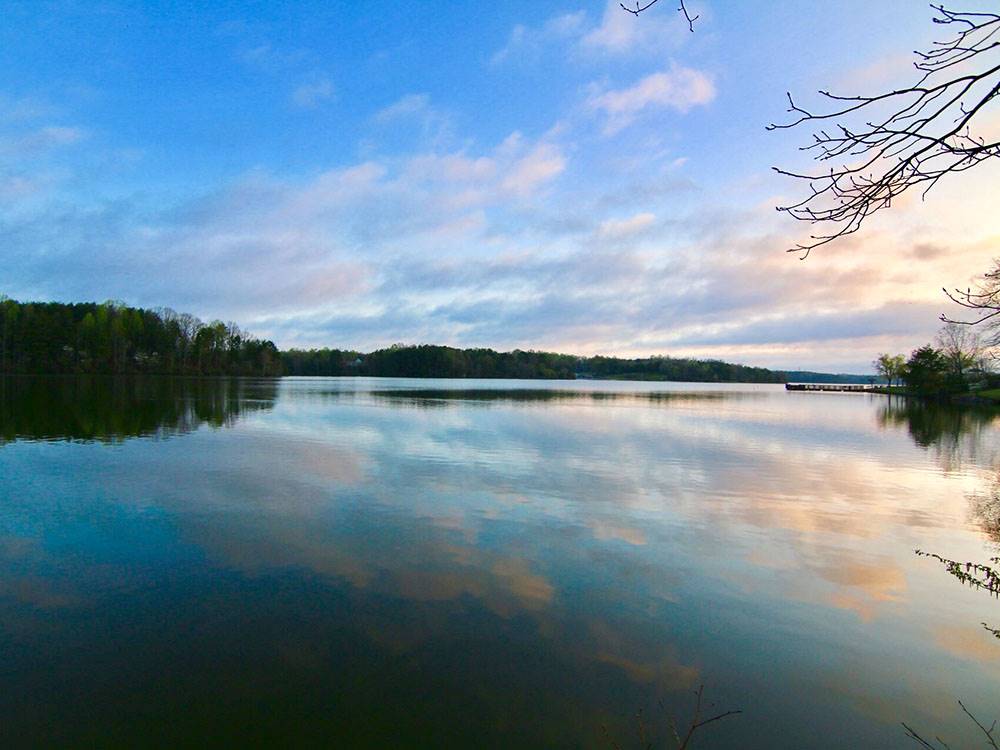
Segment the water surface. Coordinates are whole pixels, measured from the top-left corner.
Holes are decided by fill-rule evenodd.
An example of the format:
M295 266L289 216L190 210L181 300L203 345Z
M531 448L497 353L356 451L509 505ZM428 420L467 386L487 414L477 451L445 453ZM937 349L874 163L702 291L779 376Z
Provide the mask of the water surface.
M212 744L564 747L640 747L637 713L651 736L665 741L668 716L687 720L699 685L716 708L743 711L704 730L699 748L906 747L901 720L960 746L976 738L955 702L960 698L984 719L1000 718L1000 641L981 625L1000 627L1000 605L986 594L963 587L935 561L913 555L919 547L954 559L984 561L1000 552L1000 431L992 413L899 403L868 395L788 393L779 387L649 383L352 379L206 380L0 378L0 738L3 745Z

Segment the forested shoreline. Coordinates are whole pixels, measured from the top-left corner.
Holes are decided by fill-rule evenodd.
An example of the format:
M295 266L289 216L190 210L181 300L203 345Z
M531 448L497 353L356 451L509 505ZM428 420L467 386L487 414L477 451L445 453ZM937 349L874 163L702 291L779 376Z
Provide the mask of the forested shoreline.
M598 356L588 357L547 352L518 350L501 352L486 348L466 349L432 345L407 346L396 345L369 353L336 349L288 350L281 353L286 375L307 376L343 376L354 375L396 377L563 379L603 379L714 382L780 383L786 379L782 372L718 361L663 357L628 359Z
M8 374L99 374L282 375L282 362L273 342L259 339L240 330L236 324L216 321L206 324L194 316L164 308L154 310L130 307L120 303L23 303L0 297L0 372Z
M244 333L235 323L204 322L191 315L166 308L150 309L130 307L118 302L91 303L20 302L0 297L0 374L130 374L294 376L343 376L544 379L605 379L716 382L781 383L787 379L783 372L713 360L661 357L628 359L599 356L588 357L539 351L500 352L486 348L461 349L434 345L396 345L367 353L329 348L279 351L273 342Z

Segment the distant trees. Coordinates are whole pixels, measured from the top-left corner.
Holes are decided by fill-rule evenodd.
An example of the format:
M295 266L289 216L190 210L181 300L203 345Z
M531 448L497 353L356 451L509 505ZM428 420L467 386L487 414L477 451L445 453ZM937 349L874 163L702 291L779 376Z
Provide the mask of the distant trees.
M579 377L615 379L708 382L735 382L784 383L784 373L718 361L662 357L627 359L597 356L587 358L557 353L515 350L510 352L498 352L487 348L467 349L428 345L412 346L396 345L366 354L334 349L292 350L281 353L286 373L292 375L355 375L397 377L572 379Z
M515 378L574 379L578 358L570 355L531 351L498 352L490 349L459 349L450 347L429 345L407 346L397 345L366 354L332 349L292 350L281 353L285 369L289 375L356 375L390 377L493 378Z
M213 322L206 325L193 316L166 309L156 310L129 307L119 302L93 303L21 303L8 298L0 298L0 373L127 373L281 375L281 361L274 343L250 336L233 323Z
M904 376L906 365L906 358L902 355L892 355L884 353L879 355L873 363L876 373L881 377L885 378L890 388L892 387L894 382L900 381Z
M579 360L578 371L582 374L598 377L620 379L708 382L782 383L786 378L784 373L762 368L729 363L717 360L702 360L657 356L638 359L624 359L597 356Z

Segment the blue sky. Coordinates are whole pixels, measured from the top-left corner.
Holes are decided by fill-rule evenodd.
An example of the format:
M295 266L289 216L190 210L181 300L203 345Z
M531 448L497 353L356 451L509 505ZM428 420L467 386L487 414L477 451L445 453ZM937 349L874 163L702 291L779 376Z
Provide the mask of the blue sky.
M866 91L908 80L909 52L937 37L924 2L691 3L700 17L692 34L667 0L635 19L610 2L415 3L257 2L0 2L0 291L18 299L119 300L144 306L165 306L237 322L281 345L373 348L398 341L615 354L691 354L776 366L865 370L879 350L906 350L932 338L945 305L940 286L962 284L988 268L1000 227L982 219L996 169L944 186L925 203L904 203L855 238L801 261L782 252L806 231L772 209L801 189L770 173L770 165L798 166L808 132L765 133L764 125L783 116L785 91Z

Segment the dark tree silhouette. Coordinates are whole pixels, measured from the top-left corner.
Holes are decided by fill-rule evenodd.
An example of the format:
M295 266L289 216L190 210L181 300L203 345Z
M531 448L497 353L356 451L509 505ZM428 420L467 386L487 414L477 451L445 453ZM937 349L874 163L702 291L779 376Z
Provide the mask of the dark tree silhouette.
M946 175L964 172L1000 153L1000 143L973 130L1000 92L1000 13L953 12L942 5L930 5L937 12L932 22L956 30L952 39L936 42L930 51L915 52L918 78L912 85L874 95L842 96L825 91L819 92L832 109L817 112L798 105L788 93L790 123L768 125L768 130L789 129L808 123L817 127L810 144L800 149L813 154L816 161L834 163L828 170L805 173L775 167L776 172L807 182L810 192L803 200L777 208L797 219L823 228L789 250L807 256L811 250L858 231L869 216L891 206L894 199L915 188L924 196Z

